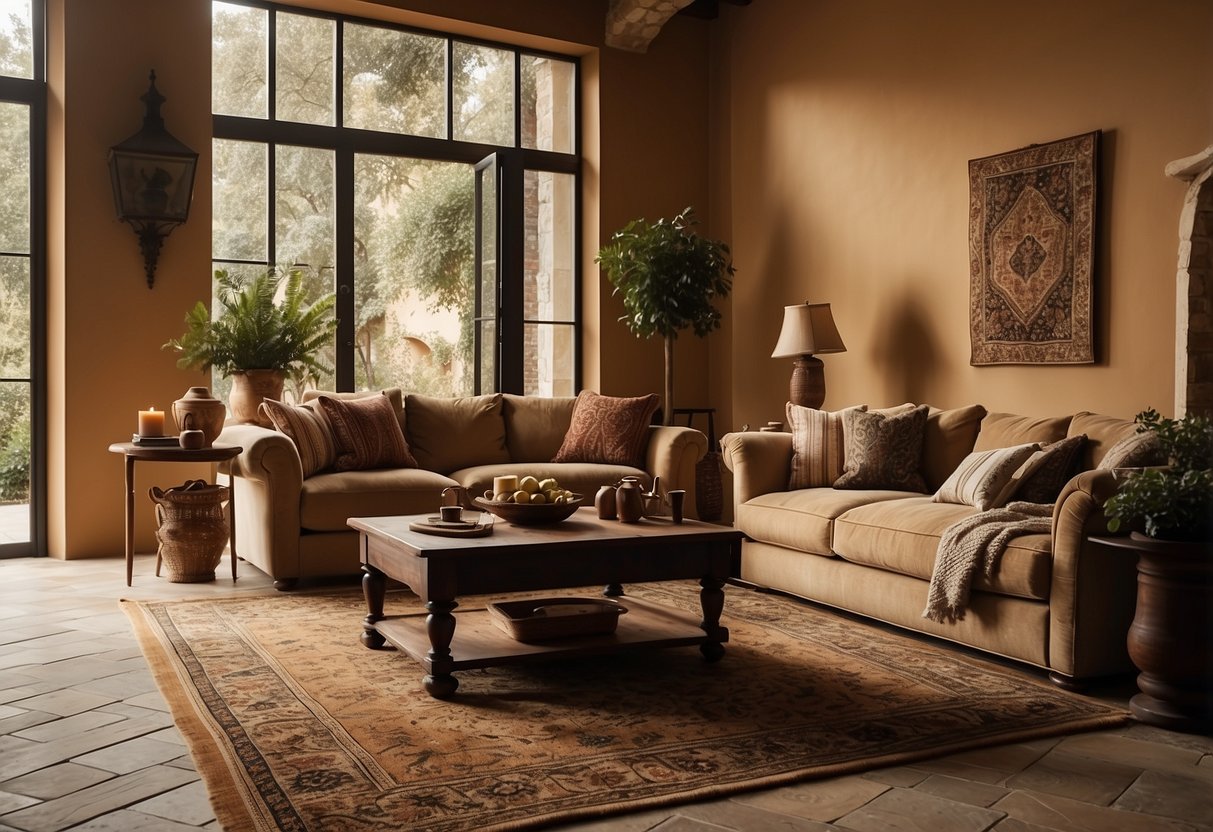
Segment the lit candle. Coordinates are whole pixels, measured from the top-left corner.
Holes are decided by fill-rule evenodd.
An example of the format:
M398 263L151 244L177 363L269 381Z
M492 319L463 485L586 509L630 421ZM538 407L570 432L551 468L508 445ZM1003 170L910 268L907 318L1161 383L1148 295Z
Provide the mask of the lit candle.
M504 493L511 494L518 490L518 477L514 475L507 475L494 477L493 482L493 490L495 494L500 494Z
M165 420L163 411L158 411L153 407L146 411L140 410L138 414L138 435L146 437L158 437L164 435L164 428Z

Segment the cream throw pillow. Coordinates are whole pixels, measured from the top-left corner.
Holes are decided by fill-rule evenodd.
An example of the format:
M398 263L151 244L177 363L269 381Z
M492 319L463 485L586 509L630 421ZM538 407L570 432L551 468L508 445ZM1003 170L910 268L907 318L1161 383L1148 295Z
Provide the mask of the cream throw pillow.
M933 502L970 505L982 511L1003 506L1012 495L1019 481L1014 479L1014 475L1020 468L1040 447L1036 442L1007 448L971 452L932 497Z
M844 414L851 410L865 411L866 404L834 412L830 412L796 405L788 401L785 409L786 417L792 436L793 454L788 489L792 490L817 487L830 487L843 474L845 455Z

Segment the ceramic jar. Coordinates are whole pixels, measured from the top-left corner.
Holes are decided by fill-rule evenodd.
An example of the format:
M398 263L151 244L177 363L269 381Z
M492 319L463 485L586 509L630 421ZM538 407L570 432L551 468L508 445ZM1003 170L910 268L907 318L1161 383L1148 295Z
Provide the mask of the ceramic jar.
M228 398L233 418L238 422L244 424L254 424L271 429L274 425L268 418L261 415L259 408L264 399L281 401L285 382L285 373L280 370L255 369L235 373L231 376L233 386Z
M598 491L595 497L594 504L599 518L606 520L614 520L617 516L617 509L616 486L608 485L603 485Z
M629 523L639 522L644 515L644 499L638 477L624 477L616 491L616 512L620 522Z
M148 493L155 504L158 527L156 535L160 545L158 550L170 582L201 582L215 580L215 571L229 538L228 520L222 504L228 498L229 490L226 486L209 485L202 480L191 480L180 486L164 490L153 486Z
M203 443L200 447L211 447L222 430L226 416L226 408L223 402L211 396L208 387L190 387L183 397L173 402L172 411L179 433L189 430L200 430L203 434Z

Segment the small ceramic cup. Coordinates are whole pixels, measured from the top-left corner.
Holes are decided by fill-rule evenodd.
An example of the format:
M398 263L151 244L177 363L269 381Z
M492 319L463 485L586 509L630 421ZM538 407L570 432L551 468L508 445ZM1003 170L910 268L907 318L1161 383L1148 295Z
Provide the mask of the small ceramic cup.
M189 429L180 431L179 438L180 446L184 449L199 449L203 448L205 441L205 435L203 431L199 429Z
M681 524L683 520L684 504L686 491L681 489L667 491L667 496L671 509L671 515L672 519L675 524Z
M445 505L440 507L440 514L442 522L462 522L462 507L458 505Z

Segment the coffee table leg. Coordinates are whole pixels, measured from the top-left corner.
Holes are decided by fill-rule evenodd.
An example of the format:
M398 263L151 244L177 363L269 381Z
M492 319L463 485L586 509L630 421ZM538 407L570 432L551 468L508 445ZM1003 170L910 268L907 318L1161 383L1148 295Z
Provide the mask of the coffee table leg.
M383 647L386 641L383 635L379 633L375 626L377 622L385 618L383 614L386 586L385 576L376 569L365 564L362 568L363 573L362 586L369 614L364 618L363 629L360 639L365 646L371 649L379 649Z
M426 620L426 628L431 646L428 656L432 670L438 670L451 659L450 647L455 630L456 622L452 612L458 605L455 601L430 600L426 605L429 614ZM458 680L449 673L438 672L424 677L423 684L429 694L435 699L446 699L454 694L458 686Z
M719 619L723 609L724 599L723 586L725 581L715 578L705 577L700 580L701 587L700 598L703 615L701 627L709 639L700 645L701 654L709 662L718 661L724 654L724 648L719 639Z

